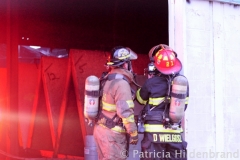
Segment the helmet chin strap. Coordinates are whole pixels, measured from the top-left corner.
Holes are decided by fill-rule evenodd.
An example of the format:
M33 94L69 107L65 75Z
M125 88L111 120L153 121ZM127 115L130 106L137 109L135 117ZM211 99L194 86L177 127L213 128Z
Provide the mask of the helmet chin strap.
M122 65L117 68L120 68L125 69L131 72L135 78L135 73L133 71L131 61L128 61L126 62ZM134 77L132 83L133 81L133 85L134 83L137 87L141 87L141 84L140 86L137 82L136 84ZM129 64L128 65L127 67L124 67L125 63Z
M126 62L128 63L128 70L133 73L133 71L131 61Z
M126 62L119 66L118 67L118 68L125 69L133 73L131 62L132 61L126 61ZM127 64L128 66L127 67L123 65Z

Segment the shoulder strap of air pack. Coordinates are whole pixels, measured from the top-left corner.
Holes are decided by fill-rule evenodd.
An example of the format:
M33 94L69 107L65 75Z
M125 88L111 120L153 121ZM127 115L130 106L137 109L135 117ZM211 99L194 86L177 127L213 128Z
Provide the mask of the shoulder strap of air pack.
M127 81L128 83L129 81L128 80L124 75L115 73L113 74L106 74L100 78L100 83L99 96L102 97L103 95L103 88L107 80L112 81L110 80L119 79L123 79Z
M112 74L109 74L108 76L108 80L110 80L110 81L114 79L122 79L127 81L128 83L129 81L124 75L116 73Z
M99 96L99 100L100 102L103 95L103 89L107 80L112 81L110 80L119 79L123 79L127 81L128 82L129 82L128 80L124 75L116 73L111 74L103 73L102 77L100 79L100 83ZM101 105L99 108L99 111L101 111Z
M130 82L124 75L116 73L112 74L109 74L108 76L108 80L110 80L110 81L114 79L122 79L128 82L129 83ZM135 93L134 89L131 88L131 91L134 96L135 94Z
M100 91L100 96L99 100L100 102L103 95L103 89L106 82L108 80L110 81L116 79L123 79L127 81L128 82L129 82L127 78L124 75L115 73L113 74L108 74L104 76L104 77L100 79L100 88L99 93ZM112 128L120 122L114 122L113 120L117 117L117 113L115 114L113 118L109 118L102 113L102 107L100 103L99 108L99 113L98 111L97 121L100 118L104 117L106 120L106 124L105 124L108 128ZM113 83L112 81L111 83ZM111 87L111 84L110 85Z

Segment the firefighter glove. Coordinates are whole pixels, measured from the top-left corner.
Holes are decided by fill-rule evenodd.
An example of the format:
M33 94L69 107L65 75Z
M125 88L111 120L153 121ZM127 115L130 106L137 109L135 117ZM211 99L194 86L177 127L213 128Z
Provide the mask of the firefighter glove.
M139 132L135 131L130 134L130 138L129 143L133 145L136 145L138 142L138 133Z

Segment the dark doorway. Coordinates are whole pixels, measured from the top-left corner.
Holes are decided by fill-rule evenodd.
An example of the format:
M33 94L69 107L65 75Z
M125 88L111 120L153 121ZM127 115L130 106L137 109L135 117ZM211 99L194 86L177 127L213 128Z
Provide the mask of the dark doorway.
M97 50L109 50L116 45L123 45L132 48L135 52L145 54L155 45L162 43L168 44L168 0L102 0L32 0L20 0L18 9L19 17L19 41L20 45L36 45L44 47L57 48L71 48ZM1 1L0 13L0 19L4 22L3 14L6 9L4 7L4 1ZM1 28L4 32L4 23L1 23ZM1 34L1 40L3 40L4 34Z

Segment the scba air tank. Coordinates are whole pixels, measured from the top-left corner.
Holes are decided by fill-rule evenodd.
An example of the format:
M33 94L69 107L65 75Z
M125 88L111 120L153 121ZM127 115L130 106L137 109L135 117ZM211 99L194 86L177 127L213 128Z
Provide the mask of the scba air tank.
M188 81L186 77L180 75L180 76L175 77L172 82L171 99L170 107L169 116L171 120L171 122L175 123L179 123L182 119L184 115L185 105L187 95Z
M100 82L98 77L91 75L92 76L88 76L85 81L85 91L84 108L84 115L87 120L88 120L89 124L92 124L92 122L96 117L98 113L99 101L99 94Z

